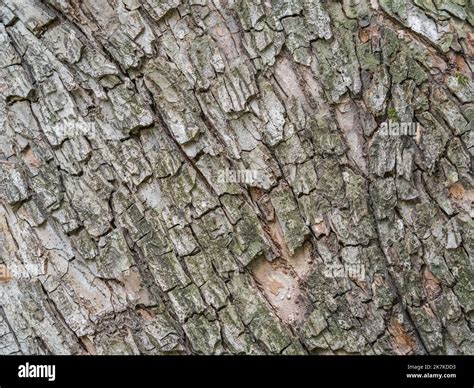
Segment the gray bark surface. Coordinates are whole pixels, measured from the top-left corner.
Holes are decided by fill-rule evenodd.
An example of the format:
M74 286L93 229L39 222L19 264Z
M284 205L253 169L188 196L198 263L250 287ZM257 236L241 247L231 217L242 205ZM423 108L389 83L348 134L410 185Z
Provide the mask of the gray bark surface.
M13 276L0 283L0 354L474 354L474 216L473 145L474 94L473 79L474 6L469 0L15 0L0 0L0 260ZM384 122L418 123L415 133L383 132Z

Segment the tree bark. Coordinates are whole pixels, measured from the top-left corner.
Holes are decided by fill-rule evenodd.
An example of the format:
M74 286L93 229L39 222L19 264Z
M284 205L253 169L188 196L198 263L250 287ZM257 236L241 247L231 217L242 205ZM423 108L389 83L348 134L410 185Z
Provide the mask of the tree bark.
M474 7L468 0L88 0L0 0L0 261L11 274L0 283L0 353L13 354L474 354L474 240L473 215L474 189L472 172L474 100L473 79Z

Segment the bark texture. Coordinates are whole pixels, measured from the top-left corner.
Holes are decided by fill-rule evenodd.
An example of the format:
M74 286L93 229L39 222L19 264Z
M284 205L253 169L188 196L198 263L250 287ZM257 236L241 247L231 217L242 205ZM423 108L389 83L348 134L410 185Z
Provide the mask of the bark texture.
M0 283L0 353L15 354L474 354L474 229L473 219L474 183L472 174L474 101L473 79L474 8L470 0L0 0L0 261L12 272L12 280ZM383 133L383 122L419 122L415 134Z

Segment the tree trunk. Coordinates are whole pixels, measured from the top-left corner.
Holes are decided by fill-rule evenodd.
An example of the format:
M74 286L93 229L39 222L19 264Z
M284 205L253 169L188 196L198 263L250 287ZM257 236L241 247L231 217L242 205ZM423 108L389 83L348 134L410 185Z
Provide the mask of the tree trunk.
M474 235L473 220L474 184L472 175L474 96L472 76L474 8L468 0L343 0L0 0L0 259L3 281L0 285L0 353L13 354L474 354Z

